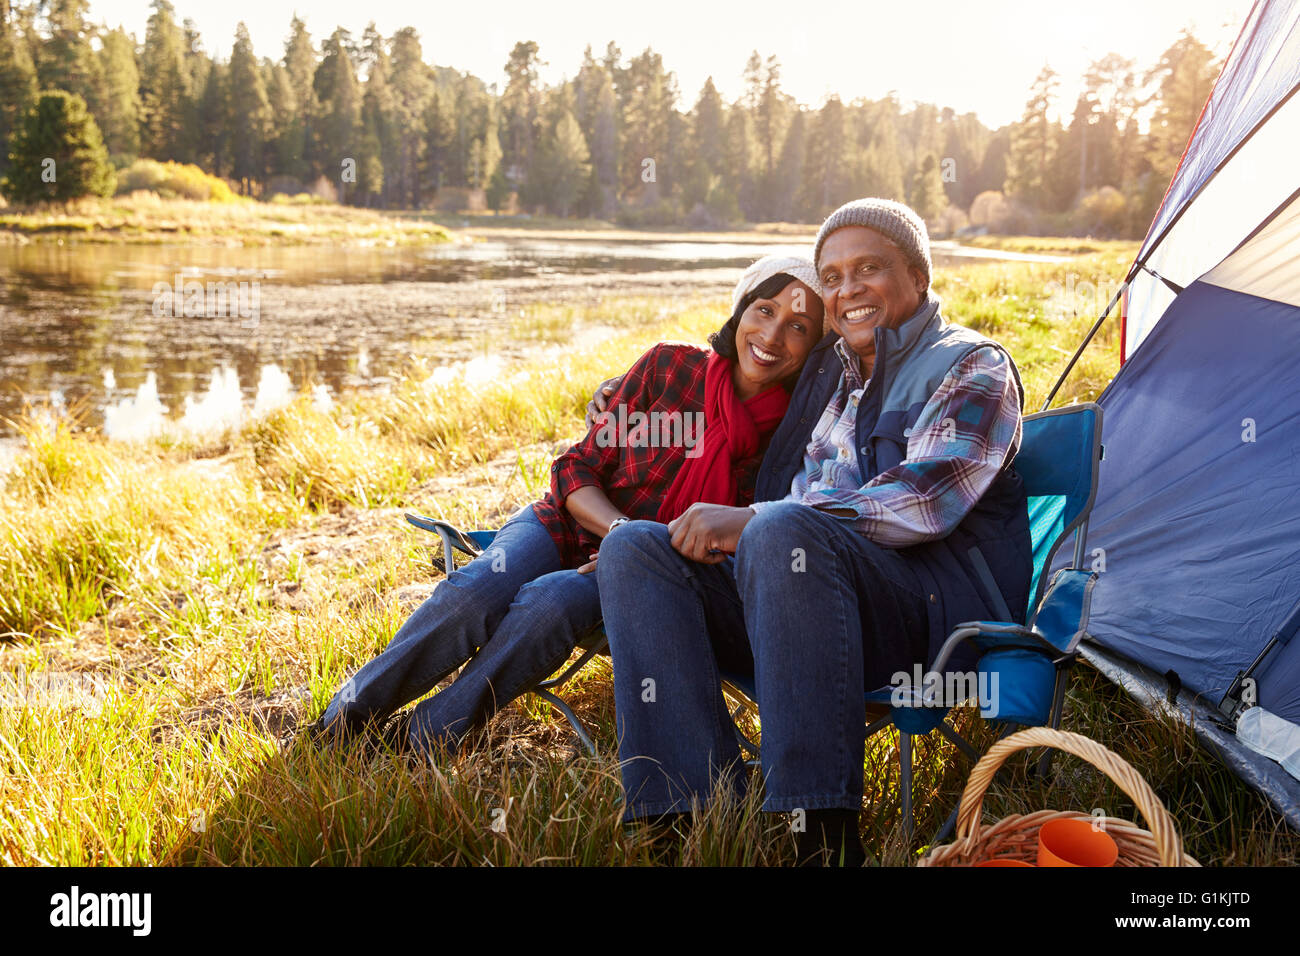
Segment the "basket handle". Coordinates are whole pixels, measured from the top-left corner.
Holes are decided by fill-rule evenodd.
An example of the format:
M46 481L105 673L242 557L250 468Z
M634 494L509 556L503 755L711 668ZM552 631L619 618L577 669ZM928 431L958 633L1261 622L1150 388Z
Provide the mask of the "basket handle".
M1145 780L1129 763L1105 747L1088 737L1047 727L1036 727L1022 730L995 743L974 767L961 797L956 832L958 838L970 837L978 828L985 794L996 772L1011 754L1035 746L1046 746L1065 751L1088 762L1108 776L1119 788L1133 800L1150 829L1162 866L1182 866L1184 862L1182 846L1174 821Z

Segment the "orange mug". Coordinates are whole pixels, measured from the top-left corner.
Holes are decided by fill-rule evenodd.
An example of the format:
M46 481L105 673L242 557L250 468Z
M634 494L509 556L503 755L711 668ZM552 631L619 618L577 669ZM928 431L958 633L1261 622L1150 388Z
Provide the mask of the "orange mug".
M978 867L1034 867L1034 864L1011 858L1005 857L1000 858L994 858L978 862L972 865Z
M1112 867L1118 858L1118 847L1112 838L1102 830L1096 829L1090 820L1076 819L1053 819L1040 826L1038 837L1038 866L1043 867Z

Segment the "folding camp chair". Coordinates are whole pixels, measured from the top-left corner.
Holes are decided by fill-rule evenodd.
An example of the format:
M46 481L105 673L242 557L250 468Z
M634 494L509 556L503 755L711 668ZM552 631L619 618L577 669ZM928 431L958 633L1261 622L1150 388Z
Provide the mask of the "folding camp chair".
M578 660L569 665L558 675L541 682L529 692L546 700L564 715L588 753L595 755L595 744L579 719L568 705L555 692L595 656L606 651L608 644L603 628L598 625L579 642L582 653ZM408 511L404 518L414 526L437 534L441 540L443 552L441 558L433 557L433 566L448 575L456 568L455 553L460 552L472 559L490 547L497 531L485 530L463 532L448 523Z
M1098 574L1082 568L1088 518L1096 493L1101 447L1102 410L1096 403L1084 403L1024 416L1022 442L1014 464L1026 487L1033 559L1033 568L1026 626L1015 624L989 572L985 589L1003 620L963 623L953 630L928 670L946 687L974 684L982 717L1002 723L1004 734L1019 726L1059 725L1067 677L1086 629L1091 592ZM937 730L973 761L980 755L945 719L952 705L962 701L932 698L923 687L890 687L864 694L869 708L889 710L866 727L867 738L891 726L898 728L902 811L907 841L912 837L912 738ZM948 675L944 668L962 643L972 644L980 654L974 682L965 674ZM1047 581L1046 573L1058 548L1072 531L1076 535L1072 562ZM744 696L742 707L755 707L753 676L725 674L724 683ZM754 753L753 744L736 731L742 746ZM954 813L936 839L940 840L955 819ZM982 556L975 552L977 567L983 565ZM1048 754L1039 763L1043 773Z

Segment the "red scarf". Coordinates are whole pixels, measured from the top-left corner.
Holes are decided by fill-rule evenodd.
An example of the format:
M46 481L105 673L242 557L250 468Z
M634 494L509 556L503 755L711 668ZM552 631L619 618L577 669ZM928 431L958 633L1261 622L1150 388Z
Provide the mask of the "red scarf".
M733 363L712 351L709 356L705 376L705 427L702 436L696 435L697 444L688 451L693 455L685 458L665 496L657 515L658 522L667 523L680 515L694 502L737 505L739 490L735 470L737 463L757 454L761 440L774 429L786 412L790 398L783 387L774 386L743 402L738 399L732 378Z

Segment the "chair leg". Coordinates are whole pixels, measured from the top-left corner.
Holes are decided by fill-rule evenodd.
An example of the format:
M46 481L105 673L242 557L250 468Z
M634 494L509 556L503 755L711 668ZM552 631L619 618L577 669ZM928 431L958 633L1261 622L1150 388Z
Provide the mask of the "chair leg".
M943 737L953 744L974 762L978 762L980 756L971 744L961 737L959 733L945 722L939 724L937 729Z
M597 751L594 743L580 721L571 709L560 697L549 691L539 687L534 689L532 693L546 700L563 714L570 724L584 747L591 756L596 756Z
M913 836L912 803L912 738L910 734L900 732L899 741L900 773L900 784L905 841L910 850Z
M938 845L952 836L955 830L959 807L955 806L940 829L931 840L931 845Z
M1057 672L1053 701L1049 715L1049 726L1053 729L1059 729L1063 714L1063 701L1069 673L1068 669L1062 669ZM1049 748L1044 751L1037 764L1036 773L1039 778L1045 778L1048 772L1053 751Z
M577 661L567 667L559 676L542 681L532 689L531 693L547 701L564 715L586 750L592 757L597 754L596 746L580 720L572 710L554 691L562 686L594 657L606 649L608 645L607 638L603 636L584 652Z

